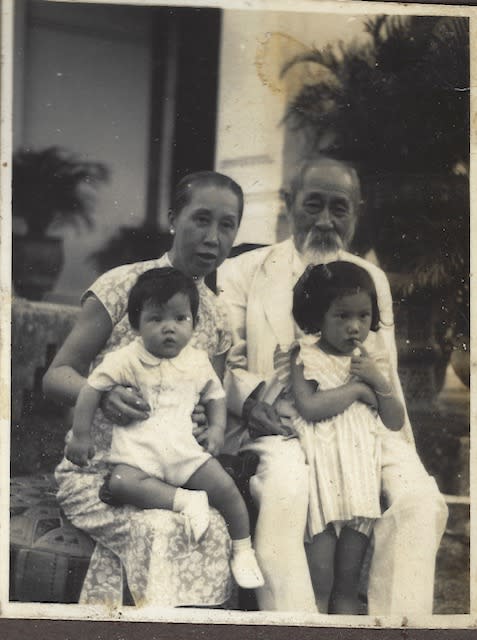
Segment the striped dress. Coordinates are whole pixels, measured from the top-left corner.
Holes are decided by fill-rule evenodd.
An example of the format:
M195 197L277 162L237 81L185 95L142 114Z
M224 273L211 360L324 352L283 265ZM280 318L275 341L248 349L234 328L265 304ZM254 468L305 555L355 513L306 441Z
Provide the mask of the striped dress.
M366 534L370 533L373 521L381 515L379 496L381 480L380 475L381 461L380 430L385 428L375 410L360 402L354 402L342 414L313 424L298 416L294 419L294 425L306 456L310 471L310 493L307 532L308 540L322 531L332 522L338 533L344 522ZM304 365L304 377L317 383L321 390L336 388L349 381L350 357L333 355L324 352L308 336L299 341L300 349L297 361Z

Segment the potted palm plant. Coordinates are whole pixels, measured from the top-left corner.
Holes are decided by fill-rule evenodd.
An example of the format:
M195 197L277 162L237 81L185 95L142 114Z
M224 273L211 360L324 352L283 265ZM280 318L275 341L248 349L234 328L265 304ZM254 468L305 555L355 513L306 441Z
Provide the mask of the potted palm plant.
M305 84L289 103L285 119L289 131L301 131L311 150L320 150L355 163L362 178L365 206L354 248L360 254L373 249L391 281L395 302L402 373L410 404L428 404L442 383L446 365L453 350L461 350L461 342L468 344L469 299L468 292L469 266L469 48L468 19L462 18L378 16L365 22L367 41L307 51L289 60L282 70L283 76L299 63L315 63L325 70L318 79ZM419 379L426 361L430 375Z
M20 149L13 154L12 185L12 210L14 219L23 223L23 232L13 232L13 282L15 291L18 295L31 299L41 299L52 287L61 270L63 262L62 238L49 234L67 225L91 228L93 224L93 211L97 186L108 179L110 173L104 164L82 160L78 156L58 147L50 147L42 150Z

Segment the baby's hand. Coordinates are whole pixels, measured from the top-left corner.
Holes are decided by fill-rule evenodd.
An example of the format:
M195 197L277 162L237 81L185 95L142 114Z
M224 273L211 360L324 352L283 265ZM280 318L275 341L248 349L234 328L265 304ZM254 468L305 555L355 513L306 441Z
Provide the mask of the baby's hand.
M214 456L219 455L224 445L224 430L221 426L215 425L210 425L207 432L207 438L208 442L207 449L210 454Z
M72 463L82 467L87 465L90 458L94 456L95 451L90 437L79 438L73 434L71 434L66 443L65 450L65 457Z

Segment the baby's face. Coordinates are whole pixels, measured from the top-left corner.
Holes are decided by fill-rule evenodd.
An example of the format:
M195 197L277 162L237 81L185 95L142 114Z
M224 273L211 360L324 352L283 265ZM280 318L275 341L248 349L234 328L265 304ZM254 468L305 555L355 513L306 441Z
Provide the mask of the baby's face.
M173 296L163 305L158 305L152 302L146 302L141 311L139 322L139 332L142 338L146 350L157 357L164 358L172 358L178 355L189 341L193 332L193 321L189 298L186 294L178 293Z
M370 296L366 291L339 297L333 301L324 316L321 331L321 343L328 352L338 355L351 355L358 342L362 343L367 337L370 330L372 319L372 304Z

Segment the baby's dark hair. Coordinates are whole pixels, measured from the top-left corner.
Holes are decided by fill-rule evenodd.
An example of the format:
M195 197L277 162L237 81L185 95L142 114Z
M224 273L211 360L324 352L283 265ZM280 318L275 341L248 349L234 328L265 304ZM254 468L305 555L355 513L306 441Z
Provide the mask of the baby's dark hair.
M140 314L145 304L149 302L159 305L165 305L176 293L182 293L189 297L194 327L197 318L199 303L199 296L197 288L192 278L185 275L173 267L165 267L161 268L154 268L146 271L140 275L130 291L128 301L128 316L130 324L133 329L138 330Z
M308 267L295 286L293 292L293 316L298 325L305 333L316 334L320 332L323 319L333 301L346 295L352 295L362 291L367 292L371 298L372 310L371 330L378 331L380 319L376 291L373 280L366 270L353 263L345 261L338 261L325 264Z

